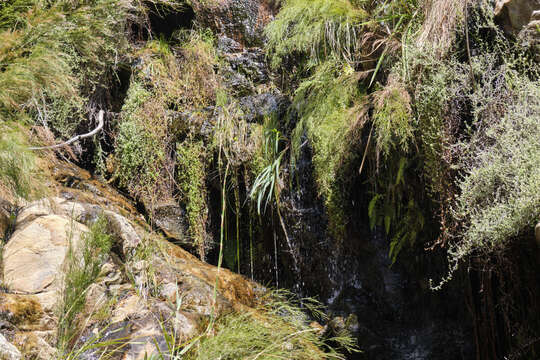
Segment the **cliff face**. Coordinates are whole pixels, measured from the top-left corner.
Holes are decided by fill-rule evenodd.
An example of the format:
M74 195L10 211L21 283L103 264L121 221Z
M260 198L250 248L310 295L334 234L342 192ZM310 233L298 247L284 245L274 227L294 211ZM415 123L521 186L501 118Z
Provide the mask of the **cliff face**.
M538 81L539 72L538 1L456 1L250 0L136 1L114 0L31 2L12 0L0 4L0 120L0 232L3 236L0 300L0 358L99 358L103 352L118 360L185 355L188 359L256 358L275 350L275 357L302 359L341 358L332 350L319 350L336 341L346 348L348 340L331 340L347 329L364 353L347 352L349 359L480 359L534 357L538 349L538 243L533 240L540 207L538 165L540 161ZM292 290L297 296L317 297L326 307L318 325L280 292L270 294L258 283ZM97 128L98 133L57 149L50 146ZM308 299L298 305L320 315ZM104 113L104 127L100 129L99 112ZM38 145L50 148L29 150Z

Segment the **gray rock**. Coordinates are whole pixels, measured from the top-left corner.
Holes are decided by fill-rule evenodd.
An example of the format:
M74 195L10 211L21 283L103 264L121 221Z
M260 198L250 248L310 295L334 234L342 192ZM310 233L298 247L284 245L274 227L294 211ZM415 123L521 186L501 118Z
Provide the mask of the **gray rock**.
M506 32L511 34L516 35L530 22L531 16L535 10L540 10L540 1L536 0L498 0L495 9L495 16Z
M21 293L31 294L53 289L57 282L70 243L77 247L80 241L82 232L90 231L87 227L64 216L54 215L45 215L35 219L16 231L4 248L3 255L3 267L4 281L10 290Z
M18 360L22 358L22 356L18 349L12 344L8 342L6 338L0 333L0 359L5 360Z

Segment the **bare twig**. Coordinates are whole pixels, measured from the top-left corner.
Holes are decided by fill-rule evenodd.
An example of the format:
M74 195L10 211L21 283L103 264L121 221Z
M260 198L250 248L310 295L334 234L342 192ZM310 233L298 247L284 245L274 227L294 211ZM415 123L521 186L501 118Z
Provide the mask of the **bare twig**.
M98 115L98 125L95 129L88 133L76 136L60 144L53 145L49 146L39 147L31 147L28 149L33 150L37 150L54 149L69 145L81 139L85 138L90 137L96 134L103 128L104 122L103 117L104 119L104 111L102 110L101 109Z

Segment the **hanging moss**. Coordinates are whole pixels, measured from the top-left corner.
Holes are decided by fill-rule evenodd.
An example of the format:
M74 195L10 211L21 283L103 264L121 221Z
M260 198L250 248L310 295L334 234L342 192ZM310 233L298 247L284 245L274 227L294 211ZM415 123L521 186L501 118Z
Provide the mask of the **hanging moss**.
M202 141L195 141L185 140L184 142L178 143L176 148L177 156L177 178L179 189L181 193L181 201L185 204L189 228L189 236L198 249L200 258L204 260L206 256L206 252L209 247L208 240L208 236L206 232L206 225L208 213L206 187L205 150L204 145Z
M329 57L343 58L351 62L360 45L359 39L361 35L359 29L361 22L367 19L368 15L366 11L347 0L290 0L285 3L274 21L267 26L266 31L268 38L267 46L272 52L272 64L275 68L280 65L284 58L292 54L301 55L306 53L308 66L316 66Z
M293 168L298 157L304 134L312 141L313 151L314 174L318 192L324 200L330 222L329 227L330 233L339 240L343 239L345 232L345 217L343 207L343 192L339 185L339 170L346 160L351 155L348 148L349 140L347 136L353 129L357 120L358 111L357 104L362 99L362 95L358 87L356 73L349 65L336 59L330 59L316 67L312 76L300 84L295 93L294 105L298 110L300 118L293 132L291 143L291 159Z

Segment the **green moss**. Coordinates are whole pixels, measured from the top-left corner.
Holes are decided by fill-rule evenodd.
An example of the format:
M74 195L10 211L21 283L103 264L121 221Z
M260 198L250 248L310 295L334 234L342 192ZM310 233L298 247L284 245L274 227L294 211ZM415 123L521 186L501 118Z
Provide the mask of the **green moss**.
M206 187L205 150L204 145L202 141L191 141L187 140L182 143L177 143L177 178L182 201L186 207L187 215L189 226L189 235L192 241L199 249L200 258L204 260L208 246L207 241L206 224L208 215Z
M159 179L161 172L159 167L163 164L165 155L158 127L153 129L146 121L147 117L154 115L146 112L145 104L151 100L152 94L135 81L129 88L125 104L122 109L122 120L119 125L116 141L116 163L115 176L121 185L129 190L133 195L144 197L151 197L154 185Z

